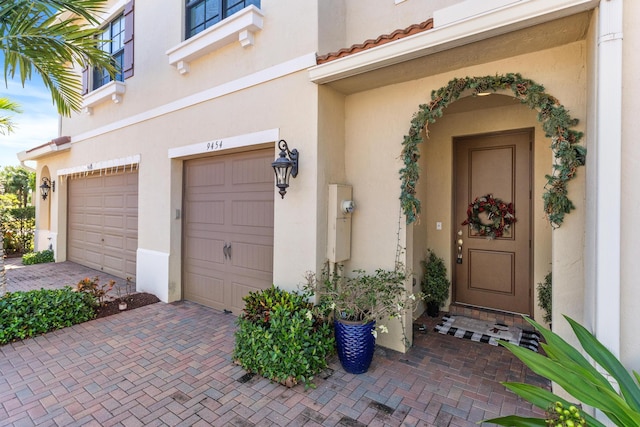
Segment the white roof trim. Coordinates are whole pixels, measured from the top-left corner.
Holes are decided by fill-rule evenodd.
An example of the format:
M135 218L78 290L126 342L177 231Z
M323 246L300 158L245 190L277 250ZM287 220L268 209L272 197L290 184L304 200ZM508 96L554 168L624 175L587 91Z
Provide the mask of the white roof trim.
M27 161L36 160L41 157L57 152L71 149L72 144L69 141L68 143L57 145L53 143L49 143L40 147L35 148L28 151L24 151L17 153L18 160L21 162Z

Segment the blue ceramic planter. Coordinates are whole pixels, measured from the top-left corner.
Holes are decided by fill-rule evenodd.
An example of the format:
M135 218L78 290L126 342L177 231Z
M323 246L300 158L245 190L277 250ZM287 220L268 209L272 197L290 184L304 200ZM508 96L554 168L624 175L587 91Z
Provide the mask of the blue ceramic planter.
M346 372L354 374L360 374L366 372L371 364L375 348L375 338L372 332L375 327L375 320L365 324L354 322L349 322L336 319L334 325L336 343L339 359Z

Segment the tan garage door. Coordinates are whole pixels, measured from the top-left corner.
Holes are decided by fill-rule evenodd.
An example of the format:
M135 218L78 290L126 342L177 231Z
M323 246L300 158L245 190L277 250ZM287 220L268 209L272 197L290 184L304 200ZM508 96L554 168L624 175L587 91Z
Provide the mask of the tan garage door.
M122 278L131 277L135 282L138 227L138 172L104 175L95 174L80 178L68 179L68 252L67 256L69 260Z
M183 262L184 298L221 310L231 310L238 315L243 309L242 297L249 292L267 288L272 285L274 200L274 173L270 165L273 160L273 149L185 161L183 233L184 237Z

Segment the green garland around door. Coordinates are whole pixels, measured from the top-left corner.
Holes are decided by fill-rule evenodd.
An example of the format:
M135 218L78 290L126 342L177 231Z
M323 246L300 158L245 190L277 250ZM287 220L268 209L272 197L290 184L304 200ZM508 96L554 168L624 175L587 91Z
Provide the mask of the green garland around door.
M547 138L551 138L551 145L555 158L552 175L546 175L547 182L543 196L544 208L547 217L552 227L557 228L562 224L565 215L575 208L568 196L567 184L574 177L577 169L585 164L586 148L578 144L584 134L570 128L577 125L578 120L571 117L563 105L554 97L544 92L544 87L516 73L510 73L504 75L457 78L450 81L448 85L432 92L430 103L420 105L412 120L408 135L404 136L402 155L404 166L400 171L401 189L401 206L408 224L415 222L420 212L420 202L416 195L416 187L420 173L418 165L419 154L418 145L423 140L421 132L423 128L428 136L428 124L433 123L440 117L447 106L458 99L464 91L470 90L476 93L509 89L513 92L514 97L538 112L538 117Z

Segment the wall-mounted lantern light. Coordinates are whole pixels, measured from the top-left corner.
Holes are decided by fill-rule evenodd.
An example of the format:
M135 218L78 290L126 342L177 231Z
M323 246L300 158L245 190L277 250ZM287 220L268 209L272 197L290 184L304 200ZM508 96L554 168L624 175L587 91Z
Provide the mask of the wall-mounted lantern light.
M290 175L295 178L298 173L298 164L299 154L297 149L289 150L288 146L285 140L280 140L278 143L278 148L280 149L279 158L272 163L276 178L276 185L279 189L279 192L283 199L289 184Z
M49 181L51 180L47 177L43 177L42 179L42 183L39 187L41 192L41 194L43 201L47 199L50 190L54 192L55 192L55 181Z

